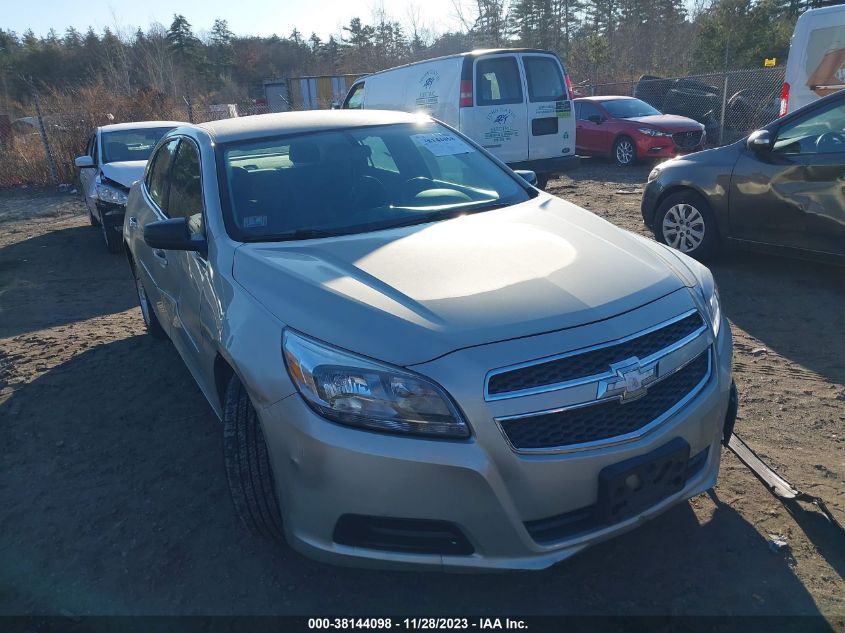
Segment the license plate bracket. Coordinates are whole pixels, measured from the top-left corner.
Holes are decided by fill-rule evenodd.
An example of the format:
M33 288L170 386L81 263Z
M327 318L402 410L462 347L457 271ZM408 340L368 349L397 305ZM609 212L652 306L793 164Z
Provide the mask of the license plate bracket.
M598 516L605 524L614 524L638 514L684 488L690 452L690 445L682 438L676 438L666 444L649 453L608 466L599 472L599 493L597 507Z

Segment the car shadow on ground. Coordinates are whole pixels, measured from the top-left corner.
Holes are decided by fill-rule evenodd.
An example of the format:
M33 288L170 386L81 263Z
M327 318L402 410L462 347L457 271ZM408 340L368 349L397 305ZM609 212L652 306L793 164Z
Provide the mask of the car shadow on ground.
M748 252L727 251L709 264L718 285L724 311L733 323L772 350L833 382L845 383L845 337L840 335L845 329L845 312L842 308L845 294L845 267Z
M0 311L0 338L7 337L123 311L137 303L129 270L125 256L107 254L100 229L90 226L74 226L55 230L0 248L0 296L2 300Z
M438 613L442 614L818 614L815 603L791 569L787 556L773 554L755 528L727 504L712 503L705 495L678 506L640 528L541 572L475 575L364 570L332 567L308 560L289 549L250 537L238 522L228 497L219 424L171 345L128 333L128 337L89 349L23 385L0 407L3 477L0 486L0 613L27 613L196 614L332 613L354 615Z

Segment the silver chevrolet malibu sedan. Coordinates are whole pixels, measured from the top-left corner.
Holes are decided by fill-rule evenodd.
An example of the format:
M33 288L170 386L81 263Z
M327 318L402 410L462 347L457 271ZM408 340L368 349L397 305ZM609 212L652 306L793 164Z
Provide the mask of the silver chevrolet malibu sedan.
M546 567L602 540L620 533L715 485L720 461L720 443L731 434L737 401L731 375L731 332L720 311L718 294L709 270L683 254L615 227L589 212L530 186L531 173L517 174L458 132L425 116L381 111L324 111L255 116L177 128L163 138L129 197L122 235L149 334L171 340L222 423L227 474L235 509L248 528L265 537L284 539L302 553L333 563L460 569L534 569Z

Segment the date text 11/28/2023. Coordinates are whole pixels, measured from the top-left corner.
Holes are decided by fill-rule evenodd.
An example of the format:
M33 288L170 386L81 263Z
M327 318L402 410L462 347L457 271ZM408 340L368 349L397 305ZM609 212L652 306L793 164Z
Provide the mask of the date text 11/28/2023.
M478 618L448 618L430 617L408 618L382 618L309 618L307 625L309 630L387 630L392 629L417 630L523 630L528 628L527 623L520 619L488 617Z

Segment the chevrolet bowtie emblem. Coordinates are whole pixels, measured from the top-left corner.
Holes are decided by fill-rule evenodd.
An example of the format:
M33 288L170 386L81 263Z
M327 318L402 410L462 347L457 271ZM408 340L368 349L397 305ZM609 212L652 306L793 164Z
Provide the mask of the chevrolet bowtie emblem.
M638 358L634 357L609 366L614 375L601 381L598 386L597 399L619 397L623 403L638 399L646 394L648 385L657 379L657 360L643 366Z

